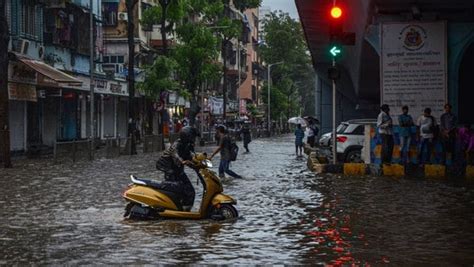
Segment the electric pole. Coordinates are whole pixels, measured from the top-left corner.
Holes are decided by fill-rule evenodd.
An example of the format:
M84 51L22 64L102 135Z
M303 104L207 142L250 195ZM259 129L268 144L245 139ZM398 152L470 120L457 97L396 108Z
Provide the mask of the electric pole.
M135 100L134 102L135 94L135 77L134 73L135 57L135 49L134 26L135 28L134 19L134 7L138 0L126 0L127 16L127 26L128 48L128 73L127 77L129 94L129 113L128 130L128 134L130 141L131 146L130 151L132 155L137 154L136 147L136 141L135 137L136 127Z
M6 3L5 1L0 1L0 157L3 162L4 167L8 168L12 167L10 153L10 141L9 118L9 105L8 82L8 66L9 62L8 53L9 33L8 22L5 15L6 13L5 7Z

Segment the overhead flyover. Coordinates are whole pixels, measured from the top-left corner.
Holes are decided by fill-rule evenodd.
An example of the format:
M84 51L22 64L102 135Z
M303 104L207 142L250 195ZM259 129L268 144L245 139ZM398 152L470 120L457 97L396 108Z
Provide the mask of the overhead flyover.
M465 98L474 99L474 90L468 90L469 70L472 78L474 74L474 10L474 0L336 0L337 5L342 7L345 13L344 26L344 32L354 32L356 36L355 46L344 46L342 55L337 64L342 71L342 77L338 85L338 92L354 104L354 109L362 112L367 111L375 111L380 102L381 91L380 66L381 42L380 29L382 23L404 23L445 22L446 26L447 60L447 100L453 104L461 119L474 125L474 115L468 115L468 104L463 102ZM329 11L333 4L334 0L295 0L297 8L312 58L313 64L323 87L329 83L327 76L327 69L332 59L329 53ZM324 95L319 101L324 102Z

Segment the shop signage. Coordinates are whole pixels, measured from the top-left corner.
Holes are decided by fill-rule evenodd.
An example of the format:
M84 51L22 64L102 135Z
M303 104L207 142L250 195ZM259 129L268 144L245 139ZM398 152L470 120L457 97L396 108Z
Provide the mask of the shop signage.
M432 23L387 23L382 25L382 39L380 63L381 87L381 103L390 105L395 114L400 114L402 106L407 105L415 112L421 112L425 107L430 107L433 111L432 115L438 117L442 114L444 105L447 99L447 47L446 24L442 21Z
M94 89L99 92L106 93L107 89L107 80L94 79Z
M126 83L121 81L101 79L94 79L94 90L96 93L105 94L115 95L128 96L128 87ZM79 90L90 91L90 81L89 77L85 76L75 76L76 80L77 79L83 82L81 87L72 87L69 89L75 89Z
M36 88L35 86L30 84L16 83L8 83L8 88L9 100L26 101L37 102L37 95Z
M177 94L175 93L170 93L168 99L168 103L171 104L176 104L177 98Z
M223 99L221 98L211 97L209 98L209 102L210 110L211 114L218 115L222 115L223 113Z

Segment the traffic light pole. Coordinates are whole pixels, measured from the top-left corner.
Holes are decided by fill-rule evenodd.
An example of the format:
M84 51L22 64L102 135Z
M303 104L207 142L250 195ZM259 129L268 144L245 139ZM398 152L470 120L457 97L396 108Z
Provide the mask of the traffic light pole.
M332 138L333 142L332 147L333 165L337 163L337 144L336 125L336 84L335 79L332 79L332 89L333 93L332 100L332 115L333 121ZM332 67L336 67L336 61L334 56L332 62Z

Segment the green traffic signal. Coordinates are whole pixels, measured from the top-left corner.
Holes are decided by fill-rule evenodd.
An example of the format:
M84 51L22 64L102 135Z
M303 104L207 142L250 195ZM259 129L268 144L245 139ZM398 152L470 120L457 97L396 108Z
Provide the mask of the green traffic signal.
M330 52L333 57L335 57L339 54L341 53L341 49L337 46L334 46L330 49L329 53Z

